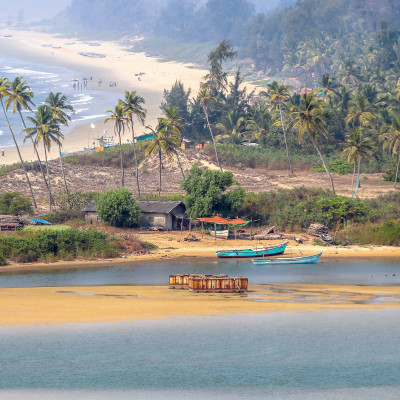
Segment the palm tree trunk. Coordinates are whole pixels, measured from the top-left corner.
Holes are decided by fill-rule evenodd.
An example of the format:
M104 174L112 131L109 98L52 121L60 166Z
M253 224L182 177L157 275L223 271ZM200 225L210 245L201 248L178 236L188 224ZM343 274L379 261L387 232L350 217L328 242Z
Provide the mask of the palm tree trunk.
M185 178L185 177L182 166L180 160L178 152L175 152L177 159L180 170L183 177L184 180Z
M324 168L329 177L332 189L333 194L336 194L335 191L333 179L329 171L323 158L322 154L319 149L314 139L311 138L312 143L320 158Z
M135 136L134 134L133 119L131 115L131 123L132 133L133 147L135 163L136 173L136 179L137 187L138 197L140 200L141 194L140 194L139 175L138 164L136 148Z
M161 182L162 176L161 178L162 170L162 166L161 153L161 149L159 146L159 197L161 197Z
M396 171L395 179L394 188L396 188L398 176L399 169L400 163L400 151L398 151L398 161Z
M62 173L66 195L69 196L69 192L66 180L64 168L62 159L61 148L61 144L58 145L59 148L60 164L62 172Z
M291 160L289 155L289 151L287 141L286 132L282 114L281 105L282 104L278 104L278 106L280 114L281 123L284 136L284 138L286 150L288 160L291 173L292 175L293 173L293 168Z
M203 108L205 115L207 123L212 139L215 151L217 163L221 171L222 173L223 171L223 170L220 163L217 150L215 141L214 137L209 121L208 114L206 108L207 107L203 107Z
M27 172L26 167L23 161L22 156L20 152L19 147L16 141L14 133L12 129L4 106L3 100L1 97L1 103L4 115L14 142L14 143L16 147L19 158L24 171L25 176L29 187L33 203L35 209L37 209L37 204L35 198L30 180Z
M352 195L353 197L354 189L354 181L356 170L356 164L354 159L353 168L352 183L351 187L352 191Z
M44 151L45 155L45 159L47 174L47 178L49 190L49 196L50 212L52 212L52 201L51 186L49 169L47 156L47 152L45 142L43 139Z
M46 186L53 205L55 204L54 200L49 189L49 187L45 174L40 157L37 146L36 142L31 136L31 139L36 156L37 157L41 173ZM24 128L26 129L26 125L24 119L20 110L19 109L19 114L23 124Z
M124 186L124 172L123 159L122 144L121 140L121 136L120 132L117 132L119 137L120 156L121 174L121 184L123 188Z
M357 188L361 187L360 183L359 185L360 177L360 164L361 160L359 158L358 162L357 175L356 189L357 191Z

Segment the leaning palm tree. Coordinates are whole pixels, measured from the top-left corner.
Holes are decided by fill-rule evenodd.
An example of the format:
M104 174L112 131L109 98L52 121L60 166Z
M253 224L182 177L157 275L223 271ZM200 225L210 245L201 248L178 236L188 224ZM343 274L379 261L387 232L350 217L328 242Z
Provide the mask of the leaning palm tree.
M145 121L147 110L142 106L145 102L144 98L138 95L136 91L125 91L125 98L118 101L123 105L124 111L129 120L132 133L132 142L133 146L135 163L136 171L136 180L137 186L138 198L140 198L140 194L139 173L137 156L136 147L135 135L134 130L134 121L133 123L134 116L143 126Z
M64 138L59 130L54 127L52 115L49 109L46 105L41 105L35 113L33 117L28 117L28 119L33 126L23 129L27 134L24 140L25 141L32 138L39 144L42 140L44 150L48 185L49 189L49 198L50 210L51 212L53 203L52 199L50 175L47 153L50 149L53 142L60 146L60 139Z
M146 129L149 129L152 135L152 138L144 139L140 144L140 148L145 147L145 156L151 156L158 153L159 161L159 190L158 188L159 197L161 196L162 184L162 153L164 152L165 156L170 160L172 159L172 155L174 152L173 148L179 147L180 142L180 138L176 131L174 132L168 130L166 125L162 118L159 118L158 124L155 130L149 126L146 126Z
M268 85L268 94L269 100L273 108L278 108L280 116L281 125L284 136L286 151L290 170L293 175L293 167L292 162L290 158L286 132L285 126L282 113L282 108L283 102L287 101L290 97L288 87L284 85L280 84L276 81L275 81Z
M400 114L393 117L392 124L384 126L383 129L384 133L379 138L384 141L383 146L386 150L387 148L393 157L397 153L398 159L395 176L394 187L396 187L397 182L399 173L400 159Z
M9 82L4 78L0 78L0 101L4 116L16 147L19 158L25 175L26 180L28 184L33 203L35 209L37 209L37 205L30 180L27 171L24 161L23 161L21 153L12 128L8 118L3 99L7 100L10 96L9 87Z
M123 135L127 126L129 120L124 111L124 106L120 103L112 110L106 111L111 115L103 122L106 123L112 121L114 125L114 132L118 135L119 139L120 156L121 174L121 186L124 186L124 173L123 156L122 147L121 134Z
M368 137L364 137L361 127L357 127L350 132L346 137L344 145L344 149L341 154L341 156L346 157L349 164L353 164L352 192L354 195L355 191L353 190L354 184L354 180L355 176L356 166L357 164L357 182L359 182L360 176L360 167L361 161L368 159L371 155L373 151L373 141Z
M67 97L59 92L55 93L51 92L50 93L45 101L46 106L47 105L52 116L52 122L56 130L60 131L61 125L68 126L68 122L72 119L71 118L67 111L72 112L74 111L73 107L67 103ZM69 192L66 180L62 157L61 148L62 146L60 142L58 145L60 162L66 195L68 196Z
M215 99L211 94L211 92L209 88L203 87L200 91L198 95L199 100L204 112L206 119L207 125L209 129L212 139L215 151L216 159L218 165L221 171L222 173L223 171L221 164L219 160L216 144L215 140L209 120L209 116L208 112L210 105Z
M178 164L182 175L183 179L185 179L185 177L178 152L179 146L182 140L184 132L184 127L185 119L181 117L178 113L178 109L172 106L168 106L163 109L164 117L158 121L162 120L164 128L168 136L174 137L174 140L170 143L173 144L172 148L172 152L176 155ZM175 136L177 135L179 139L179 145L175 147Z
M292 128L298 131L298 141L301 142L305 133L307 133L309 138L320 158L326 172L329 177L333 193L335 194L335 191L333 179L327 167L322 154L316 143L317 134L322 134L323 136L327 136L325 120L325 112L326 104L321 100L317 99L313 93L308 94L306 93L301 98L300 106L293 106L291 112L288 116Z

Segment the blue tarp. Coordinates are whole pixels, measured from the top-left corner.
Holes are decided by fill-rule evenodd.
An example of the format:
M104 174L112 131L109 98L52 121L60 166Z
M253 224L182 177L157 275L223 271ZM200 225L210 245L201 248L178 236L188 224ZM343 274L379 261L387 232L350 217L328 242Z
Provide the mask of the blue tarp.
M40 219L34 218L36 219L31 219L30 221L37 224L48 225L53 225L47 221L43 220L44 219Z

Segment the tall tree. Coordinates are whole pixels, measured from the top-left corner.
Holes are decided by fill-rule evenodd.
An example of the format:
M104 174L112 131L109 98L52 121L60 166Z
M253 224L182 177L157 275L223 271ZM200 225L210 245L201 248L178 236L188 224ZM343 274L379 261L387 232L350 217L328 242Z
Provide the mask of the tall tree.
M124 179L124 168L123 159L122 142L121 135L123 135L127 126L129 120L125 113L124 107L122 103L118 103L113 110L107 110L111 117L106 118L104 123L110 122L109 121L113 122L114 126L114 132L118 135L119 141L120 158L121 172L121 184L122 188L125 184Z
M282 112L282 108L287 100L290 98L289 91L286 85L280 84L276 81L275 81L268 85L268 94L269 100L273 108L277 108L279 112L281 125L284 136L285 146L290 170L293 175L293 167L289 152L287 137L284 120Z
M138 95L136 91L125 91L125 96L123 100L120 100L120 104L122 104L125 114L128 118L130 124L130 128L132 133L132 141L134 154L135 164L135 169L138 198L142 197L140 191L139 174L138 161L137 157L136 144L134 128L134 116L143 126L147 114L147 110L143 106L145 102L144 98Z
M393 120L391 125L387 125L383 127L383 134L379 136L383 143L383 147L389 151L392 156L396 154L398 155L398 159L395 176L394 187L396 187L399 174L400 158L400 114L399 114L395 116L394 115Z
M43 142L47 175L47 179L49 187L49 197L50 211L52 211L52 206L53 204L52 199L50 175L47 153L50 149L53 142L59 145L60 143L60 138L63 138L62 133L54 127L52 115L49 109L46 105L41 105L35 113L33 117L28 116L28 119L33 126L23 129L26 133L25 141L33 137L37 143Z
M367 132L369 127L373 127L375 123L376 116L375 112L376 108L375 106L371 105L367 98L364 94L357 94L353 99L350 106L346 120L345 120L347 125L351 124L356 127L357 126L363 126L365 136L367 136Z
M11 105L12 107L13 114L18 113L22 122L24 128L26 128L26 124L22 113L22 109L32 111L31 107L35 105L33 101L34 95L27 83L22 77L16 77L9 85L9 97L5 101L7 111ZM49 191L49 188L38 150L37 144L33 138L31 138L32 143L39 165L40 170L44 181L48 191ZM54 206L54 199L50 199L53 203Z
M27 171L26 167L24 162L17 142L11 125L9 121L4 103L4 99L8 99L10 95L9 88L10 84L8 80L4 78L0 78L0 101L5 119L6 119L7 124L17 150L18 155L25 175L26 180L28 184L31 196L33 203L35 209L37 209L37 205L30 180Z
M72 119L68 113L74 111L73 107L67 103L67 97L59 92L55 94L51 91L45 102L48 107L50 112L52 116L52 120L53 128L59 132L61 131L61 125L68 126L68 122ZM58 144L60 163L66 194L68 197L69 192L62 159L61 144L60 140Z
M335 191L333 179L327 167L322 154L316 142L317 135L320 134L327 136L325 117L325 110L326 106L324 102L316 98L316 96L312 93L309 94L305 93L301 99L300 106L293 106L288 117L291 122L292 128L298 131L298 141L301 142L305 133L307 133L312 144L320 158L324 168L329 178L334 195Z
M208 128L210 132L214 147L216 158L217 163L221 171L222 172L223 172L221 164L219 160L218 153L214 136L209 120L209 116L208 111L210 106L212 102L215 102L215 98L211 95L211 93L210 89L204 87L200 91L198 95L199 100L202 107L205 115Z

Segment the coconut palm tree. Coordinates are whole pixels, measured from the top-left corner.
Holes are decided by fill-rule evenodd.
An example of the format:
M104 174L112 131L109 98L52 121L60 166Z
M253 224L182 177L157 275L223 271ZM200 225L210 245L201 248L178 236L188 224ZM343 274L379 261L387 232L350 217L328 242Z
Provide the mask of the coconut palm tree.
M112 110L106 110L111 115L103 122L106 123L112 121L114 125L114 132L118 135L119 139L120 158L121 172L121 186L124 186L124 172L123 157L122 146L121 135L124 135L125 129L128 125L129 120L125 113L124 106L120 103Z
M400 159L400 114L393 117L391 125L387 125L383 127L384 133L379 137L383 142L383 148L388 149L392 156L397 153L398 159L395 178L394 187L396 187L399 173Z
M210 132L214 147L216 158L217 163L222 173L223 171L221 164L219 160L216 144L214 136L209 120L209 116L208 111L211 104L211 103L216 101L214 97L211 94L211 92L209 88L203 87L200 91L198 95L199 100L204 112L208 128Z
M363 136L362 127L357 127L350 132L346 137L344 145L344 149L341 154L341 156L346 157L349 164L353 164L352 192L353 194L354 181L356 166L357 164L357 182L359 182L360 174L360 167L361 161L368 159L371 155L374 149L372 140L368 137Z
M172 155L174 152L174 148L179 147L180 143L180 137L177 131L168 130L167 126L163 120L163 118L159 118L158 124L155 130L151 126L146 126L146 129L148 129L152 135L152 138L144 139L140 144L141 148L145 147L145 156L151 156L158 153L159 161L159 187L158 192L161 197L162 183L162 153L164 152L165 156L170 160L172 159Z
M298 141L301 142L305 133L307 133L312 144L319 156L325 170L329 177L333 193L335 194L335 191L333 179L327 167L322 154L316 142L317 135L320 134L327 136L325 120L326 104L321 100L317 99L313 93L307 94L307 93L301 96L300 106L293 106L290 113L288 116L292 128L298 131Z
M50 175L47 154L50 149L53 142L60 146L60 139L63 139L63 135L54 125L52 115L49 109L46 105L41 105L35 113L33 117L28 116L28 119L33 126L23 129L27 134L24 140L25 141L32 138L39 144L42 140L44 150L48 184L49 190L49 197L50 211L52 211L52 206L53 204L52 199Z
M21 153L12 128L8 118L5 106L4 101L8 99L10 95L9 88L9 82L4 78L0 78L0 101L4 116L16 147L19 158L25 175L26 180L28 184L31 196L33 203L35 209L37 209L37 205L30 180L27 171L24 161L23 161Z
M125 96L123 100L121 98L119 101L123 106L125 115L128 117L132 134L132 142L133 146L135 163L136 173L136 180L137 186L138 198L140 198L140 192L139 175L138 162L136 148L136 144L133 118L134 120L134 116L143 126L147 114L147 110L143 106L145 102L144 98L138 95L136 91L125 91Z
M323 74L318 91L322 91L324 95L324 97L326 101L330 106L331 103L333 98L340 95L339 89L340 89L342 85L338 82L337 82L335 77L330 76L330 74L326 73L328 74Z
M290 158L286 132L285 125L282 113L282 107L286 101L290 98L288 87L284 85L280 84L276 81L275 81L268 85L268 93L269 101L271 104L273 109L278 108L280 116L280 120L282 129L284 136L285 145L289 166L292 175L293 173L293 167L292 162Z
M360 81L361 79L361 72L360 68L353 59L347 59L340 65L338 73L341 77L342 83L344 83L348 84L352 87L356 86Z
M16 77L13 82L10 82L8 87L9 95L5 102L6 107L7 111L11 105L12 107L13 114L18 113L22 122L24 129L26 128L26 124L22 114L22 109L32 111L31 106L35 106L33 99L34 95L27 83L27 82L22 80L22 77ZM33 146L39 165L42 176L48 191L49 191L48 183L45 174L37 147L37 144L32 137L31 139ZM53 204L54 206L54 200L52 199Z
M358 93L353 99L349 108L348 114L345 121L348 126L350 123L354 126L363 126L365 136L367 136L367 132L369 127L374 127L376 118L376 113L375 115L376 107L371 105L365 95Z
M184 132L184 127L185 119L181 117L178 113L178 108L171 106L166 106L163 110L165 117L161 118L165 127L166 133L173 136L178 135L179 139L179 144L181 143ZM178 163L183 179L185 179L185 177L178 153L179 146L173 145L172 152L176 155ZM171 143L171 144L175 144L175 138Z
M74 111L73 107L67 103L67 97L59 92L55 93L51 92L50 93L45 101L46 106L47 105L52 116L52 124L54 125L54 129L60 131L61 125L68 126L68 122L72 119L71 118L67 111L72 112ZM61 146L62 148L60 141L58 145L60 162L66 195L68 196L69 192L66 180L64 168L62 159Z

